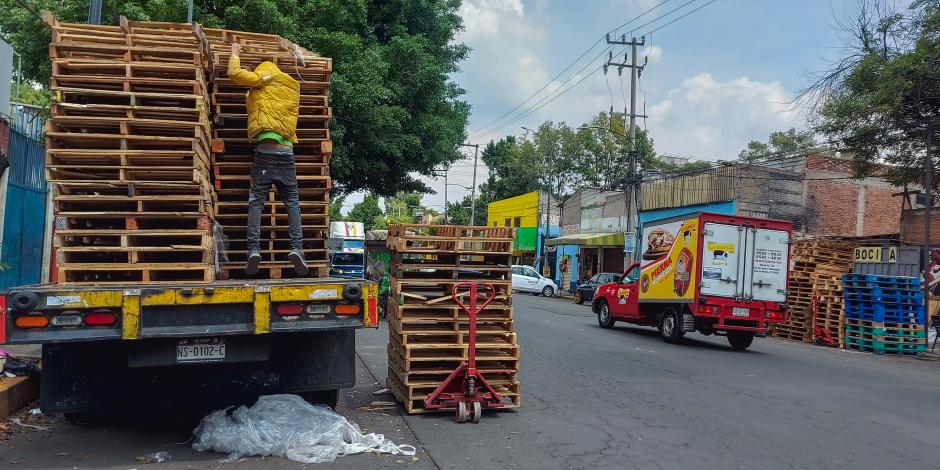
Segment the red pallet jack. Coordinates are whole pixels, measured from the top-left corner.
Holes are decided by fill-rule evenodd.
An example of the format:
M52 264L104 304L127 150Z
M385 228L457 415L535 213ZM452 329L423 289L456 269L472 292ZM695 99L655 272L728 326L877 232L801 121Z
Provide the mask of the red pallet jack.
M814 294L812 298L813 322L813 337L815 345L824 345L832 347L836 345L836 341L831 335L825 327L818 326L818 297Z
M482 305L477 307L478 295L481 295L477 283L462 282L455 285L452 291L452 298L469 316L469 344L468 361L461 364L430 394L425 399L425 409L436 409L456 407L455 418L458 423L472 422L477 423L481 420L483 408L501 408L505 405L499 393L494 390L476 369L476 324L477 314L485 308L496 296L496 289L490 284L481 284L484 298ZM469 287L469 307L460 300L461 294L459 290L464 287Z

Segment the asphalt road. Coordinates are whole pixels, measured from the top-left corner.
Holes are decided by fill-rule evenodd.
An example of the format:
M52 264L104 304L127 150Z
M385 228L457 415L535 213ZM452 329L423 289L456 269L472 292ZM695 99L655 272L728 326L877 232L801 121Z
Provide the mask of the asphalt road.
M749 352L732 352L724 339L690 335L683 345L664 344L653 329L620 325L612 330L601 330L589 308L561 300L518 295L513 299L521 352L522 409L486 414L481 424L455 424L451 414L405 416L370 404L391 397L371 395L385 383L387 327L359 332L357 348L361 360L357 388L344 393L340 411L370 431L384 433L397 442L419 446L417 458L365 455L339 458L333 468L432 468L455 469L490 468L747 468L766 469L789 468L938 468L940 449L940 363L840 351L769 339L757 339ZM250 459L234 464L217 464L222 455L195 453L185 443L192 423L133 421L82 426L60 423L49 432L22 432L0 448L0 468L137 468L134 456L165 449L175 456L169 463L147 467L183 468L297 468L301 465L281 459Z

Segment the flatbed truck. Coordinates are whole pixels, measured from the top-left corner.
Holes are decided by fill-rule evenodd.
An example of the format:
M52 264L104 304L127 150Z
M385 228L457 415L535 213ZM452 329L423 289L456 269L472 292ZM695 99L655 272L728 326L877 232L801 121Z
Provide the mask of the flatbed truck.
M42 344L41 410L47 413L65 413L73 416L111 409L128 402L132 407L139 394L161 390L157 395L168 398L191 392L190 398L210 399L208 377L220 378L224 388L250 388L246 381L263 382L281 392L299 394L310 400L335 406L339 390L355 384L355 329L378 326L377 284L360 280L329 278L315 279L303 278L271 280L231 280L202 283L160 283L87 286L83 285L49 284L22 287L0 294L0 344ZM137 406L154 404L137 402Z

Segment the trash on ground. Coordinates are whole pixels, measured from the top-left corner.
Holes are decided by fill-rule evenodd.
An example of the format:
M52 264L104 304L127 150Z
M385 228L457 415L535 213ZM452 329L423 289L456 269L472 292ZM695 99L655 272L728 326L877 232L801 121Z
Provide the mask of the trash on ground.
M43 414L40 408L34 408L29 410L29 414L34 416Z
M380 434L363 434L358 426L327 407L311 405L297 395L264 395L251 407L242 406L230 412L231 408L214 412L205 417L195 430L193 448L198 451L209 451L226 452L230 454L226 461L234 461L244 456L280 456L302 463L332 463L338 456L365 453L381 453L410 456L416 455L416 448L410 445L397 445Z
M165 451L160 451L144 455L136 458L137 461L143 462L148 464L153 463L163 463L172 458L172 456L169 452Z
M373 391L372 394L376 396L386 394L391 392L392 391L388 388L384 388L376 391Z
M42 426L23 423L20 418L14 418L12 421L13 423L23 427L34 429L40 431L47 431L51 430L48 427Z

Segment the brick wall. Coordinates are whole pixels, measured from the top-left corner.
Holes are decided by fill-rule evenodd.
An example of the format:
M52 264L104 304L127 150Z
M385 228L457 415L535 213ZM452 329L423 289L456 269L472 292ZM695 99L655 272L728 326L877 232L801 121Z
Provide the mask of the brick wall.
M913 244L924 244L925 212L923 209L907 209L903 211L901 218L900 233L902 242ZM931 212L931 245L940 245L940 207L935 207Z
M817 235L846 236L870 236L897 233L900 228L901 209L902 199L891 195L901 190L880 180L872 182L870 178L862 181L845 180L813 181L810 175L806 183L807 193L807 233Z
M744 216L762 218L770 218L791 221L797 230L802 228L804 221L804 210L802 202L803 184L799 173L764 166L746 165L739 165L736 170L735 199L737 203L737 214Z

